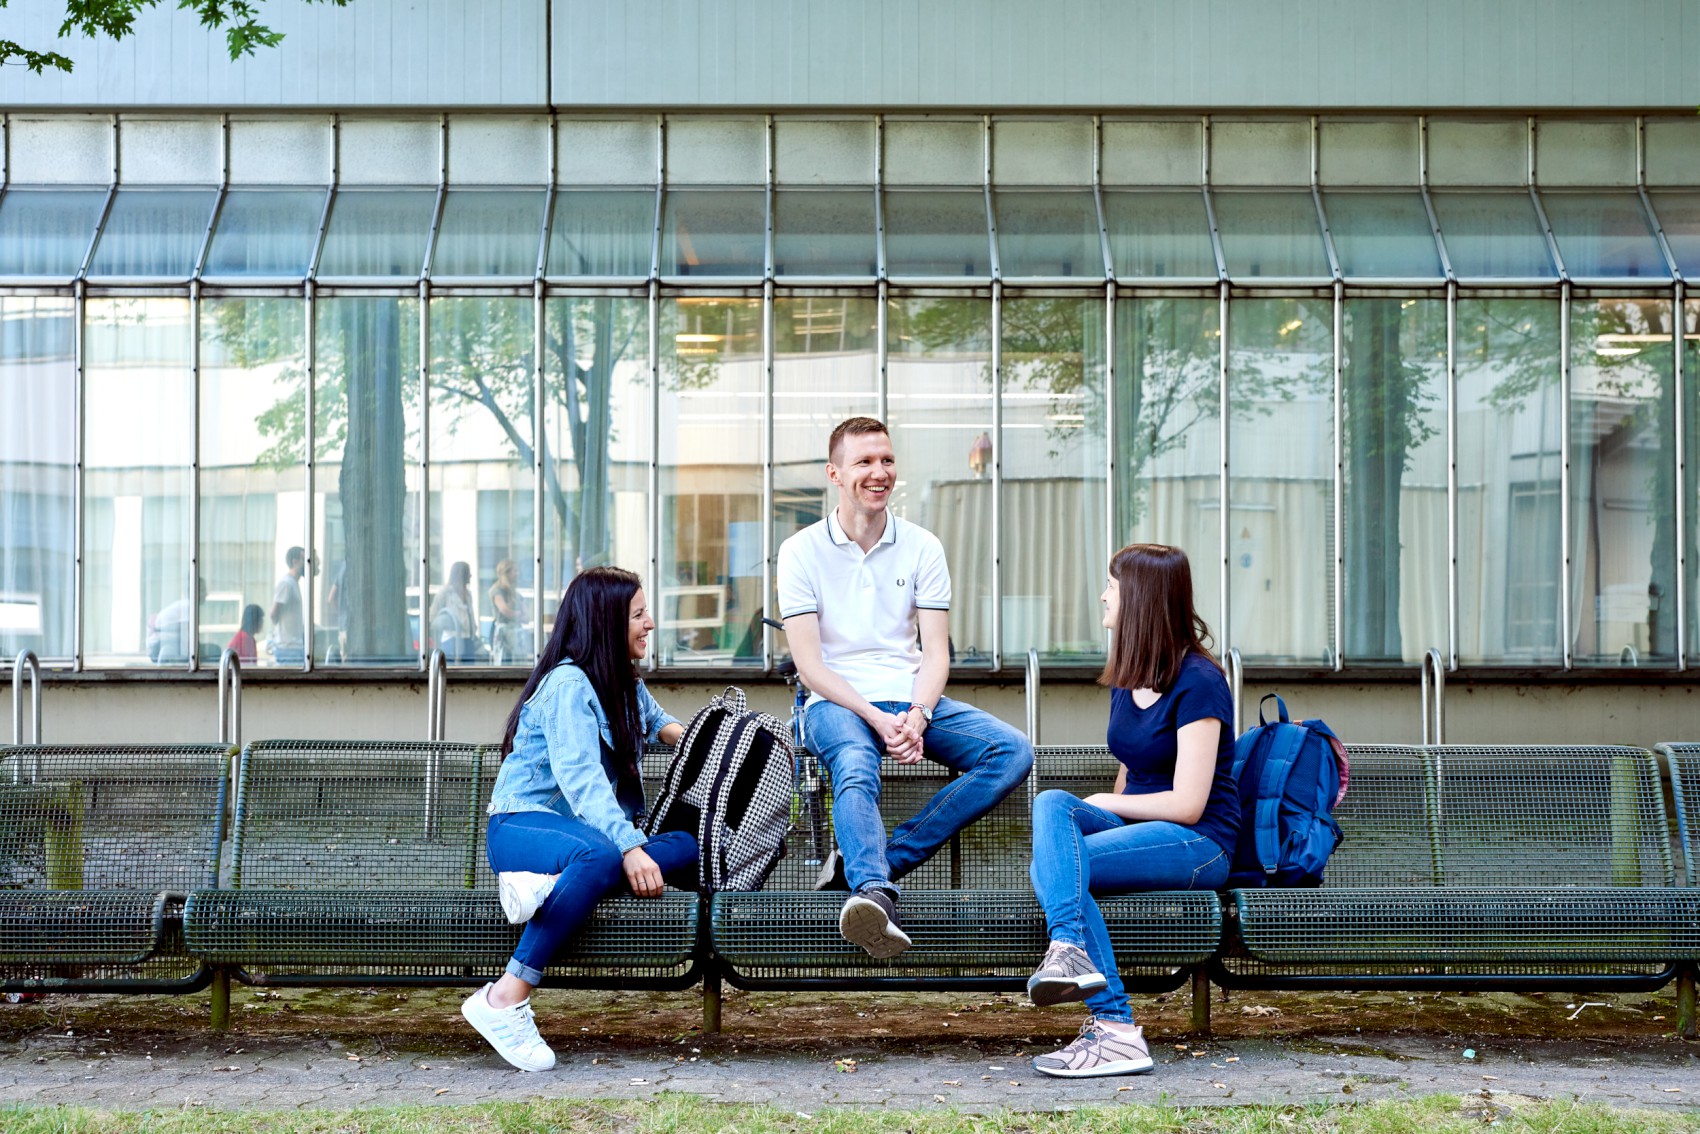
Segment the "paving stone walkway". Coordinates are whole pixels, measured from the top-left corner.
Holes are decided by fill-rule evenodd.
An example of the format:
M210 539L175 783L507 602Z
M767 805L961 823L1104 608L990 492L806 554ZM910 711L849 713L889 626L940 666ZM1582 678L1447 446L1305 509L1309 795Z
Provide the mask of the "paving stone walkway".
M463 1104L533 1098L648 1099L669 1091L729 1102L765 1103L802 1113L842 1106L1041 1110L1120 1102L1186 1106L1259 1103L1298 1104L1455 1094L1487 1113L1508 1095L1648 1108L1700 1107L1700 1044L1672 1038L1628 1042L1520 1041L1477 1049L1471 1059L1447 1037L1352 1035L1349 1039L1241 1040L1158 1046L1156 1071L1144 1076L1069 1082L1039 1077L1027 1063L1033 1051L1016 1042L1003 1054L959 1047L883 1049L877 1041L841 1043L832 1052L737 1052L724 1043L589 1047L570 1051L552 1074L517 1073L483 1052L423 1054L389 1048L379 1040L292 1039L239 1041L247 1046L197 1039L106 1048L97 1037L36 1032L0 1044L0 1102L79 1105L115 1111L190 1106L273 1109L429 1103Z

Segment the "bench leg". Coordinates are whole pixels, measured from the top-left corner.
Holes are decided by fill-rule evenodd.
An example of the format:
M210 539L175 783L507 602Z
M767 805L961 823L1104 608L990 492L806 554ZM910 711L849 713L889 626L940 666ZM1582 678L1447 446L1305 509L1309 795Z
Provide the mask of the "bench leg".
M1696 1033L1696 982L1697 970L1700 966L1693 962L1682 964L1678 971L1677 984L1678 1033L1685 1038L1693 1038Z
M1210 1000L1211 988L1206 968L1200 964L1192 973L1191 1023L1192 1031L1197 1034L1207 1036L1211 1034L1210 1009Z
M703 1033L709 1035L718 1034L721 1030L722 998L722 982L718 972L711 971L704 976L703 985Z
M230 976L228 970L222 968L214 969L210 988L211 1006L211 1024L214 1031L223 1032L229 1030L230 1020Z

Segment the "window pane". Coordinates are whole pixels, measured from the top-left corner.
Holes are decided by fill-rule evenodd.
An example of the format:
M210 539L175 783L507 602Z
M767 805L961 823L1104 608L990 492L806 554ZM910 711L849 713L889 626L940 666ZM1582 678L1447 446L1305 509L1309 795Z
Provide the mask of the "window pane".
M466 191L448 191L434 253L433 275L448 277L492 276L532 278L536 272L546 196L543 191Z
M1099 599L1109 559L1106 537L1107 452L1104 432L1105 306L1099 298L1030 298L1005 301L1002 320L1003 400L1002 635L1005 664L1017 665L1031 647L1050 659L1086 663L1102 661L1105 641Z
M431 303L430 522L431 597L426 634L451 664L530 664L534 657L531 601L534 575L533 536L534 529L532 441L533 367L533 300L518 297L434 298Z
M1218 278L1218 270L1202 193L1197 191L1175 192L1104 192L1103 197L1113 263L1119 279L1162 278Z
M1345 593L1344 650L1348 661L1419 661L1429 648L1448 649L1446 383L1446 304L1442 299L1348 299L1344 307L1342 393L1344 440Z
M1220 373L1219 302L1214 298L1124 298L1117 301L1116 431L1117 477L1116 543L1158 542L1185 549L1192 566L1195 604L1219 645L1225 628L1220 625Z
M0 297L0 400L9 410L0 420L0 653L9 658L28 648L44 659L67 659L74 653L75 483L75 420L76 378L73 353L75 309L70 297Z
M1235 280L1260 277L1330 279L1331 275L1314 200L1309 192L1217 192L1212 195L1221 242L1229 276Z
M887 191L884 210L887 272L890 277L990 277L990 243L984 195L981 191Z
M758 277L765 273L765 190L669 190L665 192L660 254L662 276L725 276Z
M1005 191L994 194L994 206L1002 277L1083 277L1095 279L1104 278L1104 261L1096 205L1091 192L1025 192Z
M203 243L217 194L212 191L121 189L116 193L90 267L90 277L157 277L167 279L185 279L191 276Z
M825 472L827 442L833 428L848 417L878 415L877 300L871 298L801 297L775 300L774 549L792 534L824 518L828 509L837 505L837 493L828 489ZM776 654L788 654L785 634L774 635ZM753 652L759 653L760 638L752 638Z
M343 190L336 192L318 271L319 278L379 277L417 278L421 273L435 207L436 190Z
M1431 195L1446 251L1456 277L1463 279L1556 279L1558 275L1532 203L1525 191L1507 193L1437 192Z
M1626 654L1643 664L1675 661L1675 411L1671 304L1666 300L1575 300L1571 310L1571 466L1573 594L1571 636L1576 664L1617 665Z
M1246 658L1318 664L1328 661L1332 648L1333 557L1330 553L1333 511L1332 314L1328 301L1304 299L1249 299L1233 303L1229 317L1230 491L1229 537L1231 641Z
M305 277L310 266L325 201L324 189L294 191L232 190L227 194L218 220L204 272L206 277Z
M1559 635L1561 406L1558 303L1537 299L1465 299L1459 301L1457 323L1459 658L1463 663L1549 663L1562 660Z
M1444 277L1428 213L1419 194L1410 192L1388 193L1334 193L1324 193L1324 204L1337 257L1344 277L1396 279L1440 279Z
M0 201L0 276L39 276L70 279L81 269L107 196L106 189L29 190L16 188L8 190Z
M538 622L547 635L568 580L582 568L615 564L647 575L649 564L649 465L652 449L652 392L648 355L648 307L643 299L604 297L551 298L547 308L544 548L544 592ZM659 590L655 580L643 579L652 610L659 611Z
M888 318L888 423L892 429L900 479L890 505L896 514L933 532L943 543L952 582L950 629L956 666L990 666L992 646L992 461L996 440L992 434L991 311L989 299L904 298L891 300Z
M419 573L419 302L413 298L337 297L318 301L316 334L315 505L316 547L326 570L316 579L316 610L322 618L335 611L339 648L346 639L339 664L415 665L428 602L422 603Z
M1569 277L1576 278L1648 279L1663 282L1671 278L1667 264L1653 234L1638 193L1579 193L1543 192L1541 200Z
M659 461L662 515L658 581L651 584L651 603L657 614L660 664L732 664L762 603L762 405L765 382L761 343L762 301L691 296L663 301L660 326L662 399Z
M775 274L781 276L872 276L877 274L875 199L870 190L849 191L777 191L774 196Z
M547 275L563 277L646 277L650 274L656 219L656 192L652 189L639 191L564 191L557 193L551 227Z
M290 550L305 545L306 388L304 304L297 298L206 299L202 309L200 573L206 588L201 601L200 648L203 661L214 664L226 647L236 648L244 665L300 665L305 635L302 608L288 609L302 595L302 585L289 568ZM337 620L321 608L318 658L327 657ZM270 613L281 604L283 619L275 622Z
M184 665L189 657L189 502L193 420L189 359L191 347L188 300L172 298L89 299L86 307L84 423L86 445L84 617L85 653L90 666Z
M1651 195L1660 226L1680 270L1686 278L1700 277L1700 193L1688 192L1659 192ZM4 208L0 205L0 222L4 221Z

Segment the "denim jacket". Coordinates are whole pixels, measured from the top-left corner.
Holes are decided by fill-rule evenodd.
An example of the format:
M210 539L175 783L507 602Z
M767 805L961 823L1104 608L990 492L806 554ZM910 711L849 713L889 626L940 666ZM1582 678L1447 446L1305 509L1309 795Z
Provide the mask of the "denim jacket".
M646 843L646 835L635 825L636 811L622 806L603 760L604 749L611 749L611 733L602 706L586 673L566 658L547 675L521 709L512 750L500 767L487 812L492 815L528 811L550 811L585 823L609 838L622 853ZM662 727L677 721L663 710L639 680L637 688L641 727L645 740L656 741Z

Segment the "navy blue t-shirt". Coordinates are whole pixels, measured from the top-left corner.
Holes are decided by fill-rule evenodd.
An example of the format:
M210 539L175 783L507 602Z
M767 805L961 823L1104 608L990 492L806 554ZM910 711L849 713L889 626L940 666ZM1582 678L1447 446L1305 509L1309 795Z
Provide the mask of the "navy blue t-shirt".
M1125 794L1136 795L1173 790L1179 728L1202 719L1213 718L1221 722L1214 776L1203 814L1192 830L1207 836L1232 855L1240 826L1240 799L1232 774L1234 742L1232 700L1225 676L1208 657L1194 652L1185 659L1173 684L1151 707L1140 710L1127 689L1113 688L1107 741L1111 752L1128 770Z

